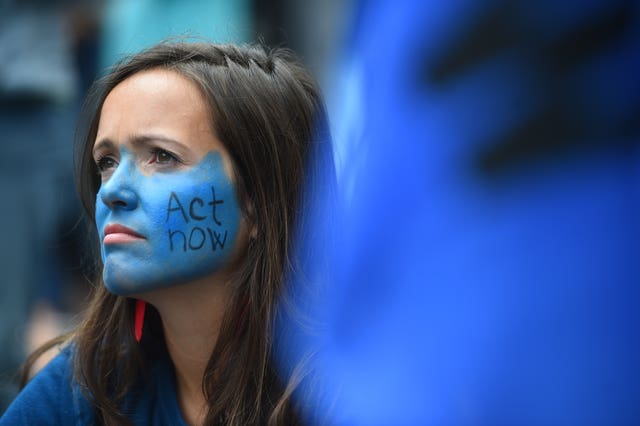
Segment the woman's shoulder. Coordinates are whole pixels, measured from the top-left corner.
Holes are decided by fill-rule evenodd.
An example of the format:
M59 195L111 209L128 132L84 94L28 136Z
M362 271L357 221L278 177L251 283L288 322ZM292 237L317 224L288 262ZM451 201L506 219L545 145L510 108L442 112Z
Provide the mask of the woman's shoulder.
M0 419L0 426L7 425L31 424L46 425L84 425L93 423L93 414L89 404L73 378L72 354L74 349L70 345L65 348L54 358L35 376L19 394Z

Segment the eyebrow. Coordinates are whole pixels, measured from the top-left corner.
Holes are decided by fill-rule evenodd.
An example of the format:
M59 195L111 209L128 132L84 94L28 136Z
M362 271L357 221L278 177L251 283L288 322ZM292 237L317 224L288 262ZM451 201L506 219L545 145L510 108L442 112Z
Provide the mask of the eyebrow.
M153 142L163 142L172 145L176 148L185 146L184 144L172 138L157 134L143 134L133 136L130 140L130 142L133 146L148 145ZM115 144L110 138L104 138L95 143L92 151L95 156L96 151L107 150L117 149Z
M93 148L92 151L93 156L95 156L97 152L104 150L111 150L115 149L115 144L111 140L107 138L104 138L99 141L95 143Z

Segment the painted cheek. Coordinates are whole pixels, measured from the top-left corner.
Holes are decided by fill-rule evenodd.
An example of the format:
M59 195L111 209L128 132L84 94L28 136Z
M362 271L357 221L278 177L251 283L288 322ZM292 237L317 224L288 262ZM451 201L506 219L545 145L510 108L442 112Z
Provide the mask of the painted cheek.
M236 199L234 186L225 173L221 155L210 152L199 164L184 172L159 173L149 176L137 176L139 184L136 190L140 195L138 208L134 211L106 211L107 221L112 217L124 225L132 227L145 235L146 241L137 244L103 247L103 259L105 263L104 280L108 289L116 294L127 295L172 286L214 273L228 262L234 247L242 216ZM100 222L105 209L101 208L95 218Z

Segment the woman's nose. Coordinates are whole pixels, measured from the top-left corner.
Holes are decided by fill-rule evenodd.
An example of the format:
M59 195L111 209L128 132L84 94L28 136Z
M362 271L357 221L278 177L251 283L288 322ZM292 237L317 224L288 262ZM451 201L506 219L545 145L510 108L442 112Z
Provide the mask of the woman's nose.
M99 193L103 203L111 209L133 210L138 206L138 196L134 186L135 178L135 166L128 161L122 161L116 168L108 180L102 183Z

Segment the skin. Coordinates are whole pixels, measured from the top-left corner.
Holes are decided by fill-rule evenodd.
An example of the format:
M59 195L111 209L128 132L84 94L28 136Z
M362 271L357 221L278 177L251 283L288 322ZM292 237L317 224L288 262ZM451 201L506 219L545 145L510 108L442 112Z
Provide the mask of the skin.
M160 178L165 191L172 190L167 182L187 180L192 176L197 180L202 175L195 172L204 163L208 164L210 174L219 180L218 186L223 187L225 178L233 186L232 162L226 149L213 130L209 109L204 98L193 83L173 71L154 69L135 74L117 85L107 97L103 105L94 150L94 159L101 165L103 184L97 198L97 208L109 217L100 221L97 210L98 227L108 222L111 217L130 217L130 210L118 215L124 205L117 199L130 196L126 191L121 195L109 193L104 197L110 179L121 179L121 186L132 182L134 195L141 201L134 206L141 209L155 190L148 183ZM136 278L127 281L123 291L126 295L145 300L157 309L162 320L168 351L176 370L177 396L185 420L190 424L202 424L206 411L206 402L201 388L203 373L216 341L224 311L229 302L233 281L232 277L246 250L249 237L246 221L240 216L223 258L213 270L199 268L196 272L184 274L184 279L174 277L169 284L136 286ZM149 266L136 257L141 253L134 248L148 245L152 238L148 234L145 242L123 236L104 236L104 229L98 229L102 238L103 254L108 263L110 256L136 259L140 268ZM232 212L227 218L221 210L217 222L233 223ZM154 215L139 215L134 223L145 226L144 218ZM159 149L178 156L181 162L174 162ZM225 196L226 208L234 202L227 191ZM212 227L218 224L210 217L202 221ZM176 210L170 214L178 219L182 213ZM196 210L199 216L205 216L204 210ZM183 202L179 186L177 192ZM169 200L166 191L163 200ZM148 202L154 206L163 204ZM104 160L105 156L114 160ZM164 203L164 215L167 207Z
M124 146L118 147L109 139L103 139L95 153L103 181L96 198L96 222L102 244L103 277L106 288L111 292L123 296L178 285L195 278L208 275L224 266L232 254L241 216L235 194L235 186L225 171L223 158L219 152L210 152L195 165L184 167L181 160L175 159L171 153L157 148L154 141L134 139L134 146L140 144L140 152L132 153ZM150 175L144 175L141 170L150 170Z

